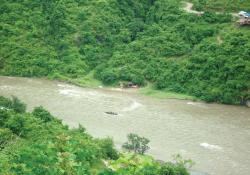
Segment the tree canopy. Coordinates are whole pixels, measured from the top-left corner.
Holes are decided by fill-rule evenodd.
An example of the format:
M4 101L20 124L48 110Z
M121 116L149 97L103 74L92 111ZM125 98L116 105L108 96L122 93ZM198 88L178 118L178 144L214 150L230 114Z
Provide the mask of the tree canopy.
M114 85L121 81L128 81L143 87L148 83L153 84L156 89L165 89L176 92L192 95L204 100L232 104L241 104L249 100L250 74L250 29L238 27L233 23L231 14L216 13L210 10L211 6L223 9L227 3L215 1L194 1L205 11L204 15L189 14L182 9L182 2L178 0L105 0L101 1L89 0L47 0L42 2L38 1L25 0L15 1L3 0L0 5L1 19L0 25L1 31L0 39L1 43L0 56L0 71L1 75L47 77L59 79L75 79L83 77L94 71L94 78L101 80L105 84ZM243 0L232 4L226 12L247 5L249 1Z

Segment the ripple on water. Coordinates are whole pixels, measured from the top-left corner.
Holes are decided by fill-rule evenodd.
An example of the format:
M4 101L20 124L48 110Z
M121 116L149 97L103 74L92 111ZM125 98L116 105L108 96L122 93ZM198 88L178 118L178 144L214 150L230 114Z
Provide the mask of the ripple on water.
M197 102L192 102L190 101L185 104L190 105L197 107L205 108L209 108L208 107L205 103Z
M82 91L82 89L70 85L58 84L56 85L60 88L58 90L59 94L66 96L64 97L77 98L84 98L89 100L87 101L94 103L98 103L99 100L102 99L102 101L108 98L109 96L104 94L97 91L91 91L85 90L87 91Z
M218 146L219 145L214 145L206 143L201 143L200 146L206 149L213 150L222 150L222 147Z
M77 91L70 89L59 89L59 93L66 96L71 97L80 97L81 96Z
M0 85L0 89L6 90L10 90L14 88L11 86L6 85L2 85L1 87Z
M140 107L143 106L142 104L136 101L133 101L131 105L129 107L125 107L125 108L121 110L124 112L131 111L135 110Z

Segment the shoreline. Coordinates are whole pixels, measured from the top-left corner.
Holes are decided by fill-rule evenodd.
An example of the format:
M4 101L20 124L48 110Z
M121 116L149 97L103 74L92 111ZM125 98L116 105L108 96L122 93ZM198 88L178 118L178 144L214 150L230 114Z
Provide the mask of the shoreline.
M41 79L51 81L55 81L77 86L82 88L99 89L116 92L136 93L136 94L148 97L151 97L155 99L165 100L169 99L184 100L189 100L195 102L202 102L206 103L206 102L194 96L178 93L172 91L160 90L154 89L151 84L148 84L148 85L144 87L134 88L121 88L117 86L108 86L103 84L98 80L97 80L92 77L86 81L82 81L87 77L83 77L83 79L70 79L66 77L57 78L43 77L32 77L14 76L10 76L0 75L0 76L5 77L21 78L36 79ZM91 82L95 81L95 83Z
M79 87L84 88L99 90L103 90L107 91L118 92L133 93L141 96L148 97L159 100L172 100L170 99L177 100L187 100L194 102L199 102L207 104L215 104L231 106L237 106L249 108L250 107L246 104L242 105L238 104L227 104L215 102L207 102L198 98L198 97L193 96L185 94L178 93L170 91L158 90L153 88L150 84L144 87L138 88L122 88L115 86L107 86L101 83L100 81L93 78L89 79L89 81L83 81L85 82L81 81L87 77L83 77L83 79L70 79L66 77L62 78L39 77L28 77L16 76L0 75L0 77L17 78L37 79L41 79L49 81L55 81L63 83L65 83ZM97 81L98 83L93 84L92 81Z

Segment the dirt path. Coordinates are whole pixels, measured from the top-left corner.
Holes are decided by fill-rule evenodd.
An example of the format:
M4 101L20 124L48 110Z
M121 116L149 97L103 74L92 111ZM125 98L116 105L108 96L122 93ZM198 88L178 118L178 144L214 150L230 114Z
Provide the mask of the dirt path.
M217 40L218 44L222 44L223 42L222 38L219 36L217 36Z
M189 13L192 13L200 15L204 13L203 11L199 11L193 10L193 3L187 2L185 2L185 7L182 9Z
M204 14L204 11L199 11L193 10L193 8L194 4L189 2L183 2L185 3L185 7L184 5L183 10L189 13L191 13L195 14L200 15ZM241 17L236 13L229 13L234 17ZM222 12L216 12L216 14L222 14Z

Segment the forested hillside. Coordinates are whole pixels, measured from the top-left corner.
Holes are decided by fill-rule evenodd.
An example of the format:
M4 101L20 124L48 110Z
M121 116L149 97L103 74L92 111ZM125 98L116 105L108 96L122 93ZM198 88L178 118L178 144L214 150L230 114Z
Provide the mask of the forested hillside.
M95 139L86 133L85 129L81 126L77 129L70 130L57 119L42 107L37 107L30 113L25 111L26 106L16 98L8 99L0 96L0 175L59 175L167 175L189 175L185 167L186 161L178 158L175 164L169 162L160 164L151 157L137 154L120 153L114 149L112 139Z
M183 2L176 0L65 0L22 0L16 1L2 0L0 5L1 21L1 30L0 71L2 75L47 77L61 79L77 79L94 72L94 77L100 80L105 84L114 85L121 81L130 81L141 86L151 83L156 88L192 95L204 100L234 104L244 103L250 99L249 91L250 83L250 31L248 27L238 27L232 20L231 15L208 12L201 16L189 14L182 10ZM201 6L207 1L199 1L200 9L205 10L210 8ZM238 2L240 10L243 4L248 5L248 0ZM227 10L237 10L235 6ZM217 6L223 8L224 3Z
M208 10L217 11L224 12L222 11L233 12L246 11L250 11L250 1L246 0L190 0L195 3L195 8L198 10Z

